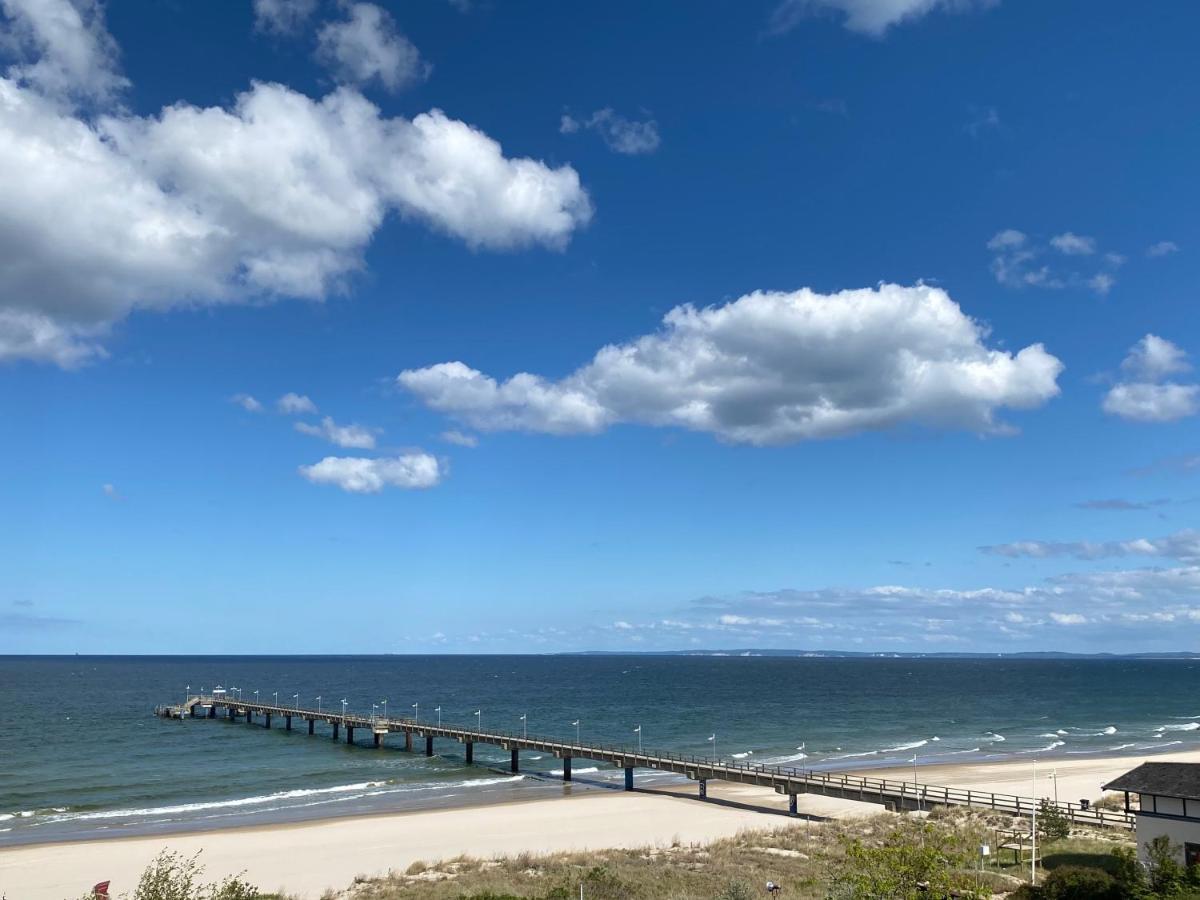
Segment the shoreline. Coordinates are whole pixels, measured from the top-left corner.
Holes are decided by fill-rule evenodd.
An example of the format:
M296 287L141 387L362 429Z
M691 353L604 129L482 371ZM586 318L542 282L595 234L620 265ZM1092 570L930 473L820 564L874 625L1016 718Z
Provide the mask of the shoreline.
M305 900L318 898L326 889L343 890L358 877L405 870L414 860L429 862L464 855L486 858L499 855L710 842L748 830L819 826L822 820L873 816L883 811L880 805L813 795L798 796L799 819L786 817L786 798L767 788L710 780L708 802L700 801L691 782L650 784L632 793L602 784L575 791L564 789L565 796L514 798L447 808L369 811L305 821L259 823L146 835L101 837L16 845L0 849L0 892L27 900L56 900L79 895L92 883L112 878L116 893L133 888L139 873L164 847L188 855L201 851L207 880L243 873L263 891L282 889ZM1101 756L1077 760L1038 760L1038 793L1033 795L1034 758L920 766L917 775L926 783L1053 798L1055 786L1062 800L1098 799L1102 785L1147 757ZM911 779L913 769L868 767L855 770L880 777ZM1200 762L1200 749L1150 755L1154 760Z
M328 890L343 891L357 879L401 872L418 859L428 862L460 856L483 857L623 847L707 843L748 830L787 824L777 815L715 803L701 805L687 798L646 792L605 791L551 799L533 799L462 808L384 813L280 825L256 825L171 835L116 838L19 846L0 851L0 892L24 900L58 900L83 894L94 882L111 879L114 895L133 889L143 868L164 848L190 856L200 851L206 881L241 874L263 891L281 890L302 900L315 900Z
M385 806L287 816L288 809L266 811L263 819L206 824L190 821L122 826L117 829L95 828L87 837L69 833L31 840L0 841L0 855L18 849L145 839L158 839L284 829L339 821L460 811L625 793L618 778L578 777L566 784L559 777L545 772L527 771L520 774L531 783L500 791L470 791L447 795L436 802L407 807ZM1099 754L1068 758L1060 756L989 756L968 761L917 763L917 781L932 786L966 787L1028 797L1035 796L1033 782L1035 763L1039 774L1036 796L1053 799L1056 785L1060 801L1077 803L1082 797L1094 802L1101 794L1100 784L1144 761L1200 763L1200 748L1147 754ZM695 784L680 776L648 770L638 770L638 793L690 797ZM829 771L912 782L914 768L888 762L836 768L814 767L817 771ZM735 783L710 780L709 794L752 794L759 789ZM765 813L787 804L772 791L762 791ZM482 765L481 770L507 777L507 769ZM807 794L810 803L817 797Z

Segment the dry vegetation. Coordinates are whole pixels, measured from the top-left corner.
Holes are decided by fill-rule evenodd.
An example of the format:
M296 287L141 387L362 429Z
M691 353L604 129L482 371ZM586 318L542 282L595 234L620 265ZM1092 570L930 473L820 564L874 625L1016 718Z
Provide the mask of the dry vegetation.
M981 843L995 844L995 828L1013 828L1015 820L1000 814L951 809L933 813L927 820L885 814L869 819L844 822L796 823L770 831L745 832L737 837L705 845L675 844L650 848L477 859L463 857L437 862L419 862L381 879L362 879L337 897L359 900L441 900L523 898L566 900L577 897L582 883L586 900L737 900L764 895L767 879L783 884L785 898L820 900L827 898L882 895L861 883L861 875L874 864L885 879L897 868L919 871L931 861L950 885L985 898L1017 888L1027 869L1006 863L978 872L978 848ZM1070 843L1073 853L1104 853L1107 847L1129 843L1128 835L1085 831L1073 833Z

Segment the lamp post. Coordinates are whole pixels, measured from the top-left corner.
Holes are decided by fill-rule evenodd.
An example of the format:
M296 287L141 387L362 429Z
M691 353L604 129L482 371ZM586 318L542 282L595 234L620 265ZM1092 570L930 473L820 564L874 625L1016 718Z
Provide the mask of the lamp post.
M914 793L917 797L918 807L919 812L922 808L922 801L918 787L917 766L917 756L915 753L911 761L913 766L914 786Z
M1034 757L1033 764L1033 798L1034 804L1032 814L1031 837L1031 883L1036 884L1037 837L1037 761Z
M475 714L477 719L477 732L481 732L481 710L477 710Z
M298 700L300 694L297 693L293 694L294 705L296 710L299 711L299 704Z
M372 713L371 718L373 723L377 717L377 713L378 705L373 703L372 706Z
M442 709L440 705L435 708L435 712L437 713L437 724L440 729L441 726L441 721L442 721L441 717Z
M642 750L642 726L639 724L634 730L638 737L638 753L641 754Z
M259 701L259 697L260 691L256 689L253 693L255 700L256 705Z
M321 710L321 705L322 697L319 695L315 698L318 705L318 713L320 716Z
M342 707L342 714L344 718L346 714L347 701L344 697L340 700Z
M1057 807L1059 800L1057 782L1057 774L1056 769L1052 769L1050 776L1053 783L1054 791L1054 802Z
M190 683L185 688L185 706L190 698Z
M413 703L412 706L414 710L414 721L419 722L419 701Z
M714 759L717 758L717 748L716 737L715 732L706 740L712 743L713 747L713 753Z
M571 723L576 729L576 745L579 746L581 745L580 736L580 720L577 719Z
M275 706L278 707L278 691L274 691L273 693L274 703Z
M527 714L522 714L519 718L522 723L523 729L523 738L527 738Z

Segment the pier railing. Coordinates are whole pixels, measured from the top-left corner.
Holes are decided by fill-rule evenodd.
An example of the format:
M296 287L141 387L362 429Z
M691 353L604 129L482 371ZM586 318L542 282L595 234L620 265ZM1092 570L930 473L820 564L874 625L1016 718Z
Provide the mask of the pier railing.
M626 788L632 787L632 768L646 768L672 772L702 783L713 779L769 786L790 797L793 812L796 794L812 793L912 809L940 805L990 809L1018 816L1031 816L1046 804L1062 813L1070 822L1105 827L1134 828L1134 816L1127 812L1084 808L1082 804L839 772L764 763L755 763L620 744L563 740L558 737L424 721L411 717L389 717L265 703L230 696L190 695L185 703L156 706L156 714L166 717L196 716L196 709L206 709L211 718L218 707L225 707L230 715L261 716L294 719L326 723L347 728L348 740L353 729L368 728L376 735L376 745L383 734L394 733L451 739L463 744L491 744L513 752L513 771L517 770L518 750L539 750L567 760L578 758L607 762L626 770ZM569 778L569 765L564 767L564 777Z

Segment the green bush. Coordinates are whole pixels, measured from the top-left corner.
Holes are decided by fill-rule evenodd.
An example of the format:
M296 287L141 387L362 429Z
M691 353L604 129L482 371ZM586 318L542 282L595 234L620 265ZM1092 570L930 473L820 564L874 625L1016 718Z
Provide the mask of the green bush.
M896 827L879 846L868 845L855 838L846 845L845 854L834 881L836 896L851 898L890 898L897 900L922 900L926 898L948 896L953 892L969 896L976 876L969 871L974 863L974 844L963 835L926 823L906 822Z
M1044 900L1126 900L1128 895L1122 886L1112 876L1100 869L1074 866L1065 866L1049 873L1039 887L1038 896Z
M228 877L218 883L204 883L200 880L204 870L198 861L199 854L188 857L164 849L143 872L132 895L126 894L120 895L128 900L267 900L257 889L237 876Z
M716 900L751 900L752 896L751 888L743 882L739 881L731 881L724 887L720 893L716 895Z
M1037 815L1039 839L1043 842L1048 843L1053 841L1066 839L1070 833L1070 822L1066 815L1057 807L1046 800L1042 800Z
M1145 844L1149 873L1149 886L1152 893L1161 896L1171 896L1182 892L1185 882L1186 874L1183 868L1176 860L1176 856L1181 850L1180 846L1171 842L1168 836L1162 835Z

